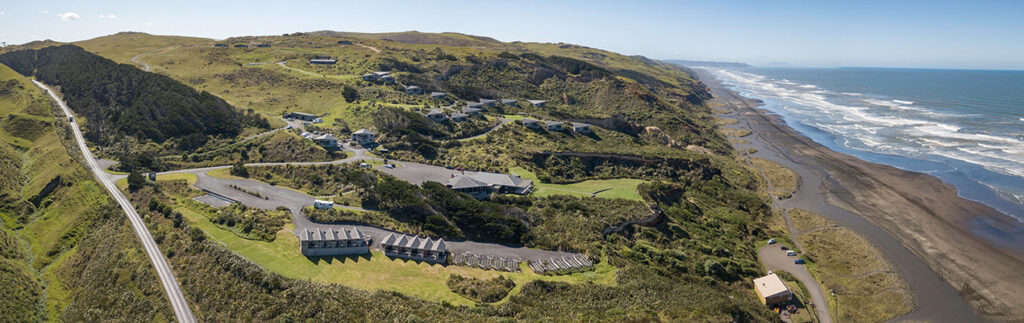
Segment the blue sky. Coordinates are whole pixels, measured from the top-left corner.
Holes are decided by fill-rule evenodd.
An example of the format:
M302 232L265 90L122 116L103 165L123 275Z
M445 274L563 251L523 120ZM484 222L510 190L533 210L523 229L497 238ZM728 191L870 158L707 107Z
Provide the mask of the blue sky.
M416 30L426 32L452 31L493 37L503 41L568 42L651 58L738 61L759 65L780 63L816 67L849 66L1000 69L1024 69L1024 1L699 1L454 1L415 2L402 0L382 1L239 1L148 1L44 1L18 1L0 4L0 40L12 44L42 39L74 41L125 31L223 38L232 36L277 34L300 31L329 30L371 32Z

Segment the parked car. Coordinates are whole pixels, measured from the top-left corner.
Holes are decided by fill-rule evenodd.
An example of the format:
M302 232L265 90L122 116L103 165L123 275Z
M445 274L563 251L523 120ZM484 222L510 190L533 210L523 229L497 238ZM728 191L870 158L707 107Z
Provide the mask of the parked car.
M391 169L395 168L395 165L393 164L385 164L384 167L387 168Z
M795 259L794 262L796 264L805 264L805 260L803 259Z
M445 166L446 169L450 169L451 170L455 168L452 166Z
M286 130L291 129L294 127L290 125L289 125L285 127Z
M789 256L795 256L798 254L794 251L790 250L786 252L786 255Z
M789 250L789 248L787 246L783 245L779 247L782 249L780 250Z
M767 243L770 245L770 244L774 244L776 243L776 239L774 238L770 238L772 239L769 239Z

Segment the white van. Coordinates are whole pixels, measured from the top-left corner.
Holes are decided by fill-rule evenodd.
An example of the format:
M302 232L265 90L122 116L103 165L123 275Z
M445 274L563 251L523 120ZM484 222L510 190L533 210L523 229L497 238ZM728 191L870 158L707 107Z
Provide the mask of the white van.
M786 253L787 256L796 256L797 254L796 252L792 250L788 250Z

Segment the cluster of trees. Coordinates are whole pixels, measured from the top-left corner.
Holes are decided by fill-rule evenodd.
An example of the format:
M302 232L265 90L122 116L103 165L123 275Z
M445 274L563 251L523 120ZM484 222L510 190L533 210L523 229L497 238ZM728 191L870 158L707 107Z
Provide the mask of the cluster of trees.
M498 301L505 297L511 289L515 287L515 282L503 276L499 276L489 279L481 279L470 277L466 277L456 274L451 274L447 281L447 285L451 291L477 302L486 303L490 303Z
M221 99L207 92L199 92L188 86L163 75L145 72L133 66L116 63L110 60L90 53L75 45L63 45L35 50L21 50L0 55L0 61L23 75L35 77L45 83L59 86L70 107L87 121L85 131L89 139L102 145L108 145L121 141L123 136L131 136L140 140L161 143L167 140L194 135L232 137L238 135L242 128L249 126L264 128L270 128L267 120L255 113L239 111ZM195 137L190 137L188 146L194 146Z
M286 208L281 208L269 211L256 208L250 208L243 205L235 204L230 205L230 206L219 208L210 220L219 226L224 227L242 237L248 239L266 241L272 241L276 238L276 234L290 217L289 212Z

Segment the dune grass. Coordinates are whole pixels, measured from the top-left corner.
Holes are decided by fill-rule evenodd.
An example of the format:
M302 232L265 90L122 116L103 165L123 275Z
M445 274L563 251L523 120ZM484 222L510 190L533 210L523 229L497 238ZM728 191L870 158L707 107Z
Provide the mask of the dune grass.
M367 290L384 290L393 291L431 301L446 302L456 305L474 306L475 302L450 291L445 282L451 274L484 279L489 279L500 275L515 281L516 286L508 295L518 294L523 284L535 280L558 281L573 283L590 282L614 286L616 268L604 262L599 263L593 271L560 276L547 276L536 274L524 263L518 273L499 272L459 266L445 266L390 258L375 250L368 256L309 258L299 253L298 240L290 231L294 228L291 224L286 225L286 229L279 231L273 243L243 239L229 231L219 228L196 210L185 205L177 208L191 223L234 252L253 262L288 278L307 280L325 283L336 283L355 288ZM508 296L496 303L506 302Z
M638 185L647 181L638 179L621 179L591 180L570 184L558 184L540 183L535 174L521 167L512 167L510 172L523 178L534 182L534 195L540 197L552 195L567 195L587 197L618 198L641 201L641 198L637 190Z
M760 169L771 183L773 191L772 195L782 198L789 198L796 192L799 187L799 175L793 171L786 167L773 161L761 158L752 157L750 160L754 167Z
M823 228L801 234L797 237L805 249L805 258L809 260L807 268L823 286L825 290L834 293L827 298L835 322L876 322L885 321L909 312L915 307L913 297L908 291L906 282L894 271L892 266L870 242L849 229L837 226L835 222L816 214L802 210L791 210L794 227L808 229Z

